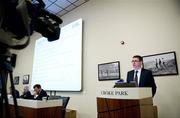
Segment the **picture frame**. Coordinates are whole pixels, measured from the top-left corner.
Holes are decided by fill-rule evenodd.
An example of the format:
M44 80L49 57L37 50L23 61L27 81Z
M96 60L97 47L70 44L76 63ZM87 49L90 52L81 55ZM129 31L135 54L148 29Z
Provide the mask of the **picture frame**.
M98 79L99 81L110 80L116 80L120 79L120 62L118 61L114 61L116 62L110 62L106 63L98 64Z
M29 84L29 79L30 75L24 75L23 78L23 84Z
M176 56L175 50L170 52L155 54L151 55L143 56L143 67L146 69L151 70L153 75L156 76L174 75L178 75L179 74L178 71Z
M19 79L20 77L19 76L15 76L13 80L14 85L18 85L19 83Z

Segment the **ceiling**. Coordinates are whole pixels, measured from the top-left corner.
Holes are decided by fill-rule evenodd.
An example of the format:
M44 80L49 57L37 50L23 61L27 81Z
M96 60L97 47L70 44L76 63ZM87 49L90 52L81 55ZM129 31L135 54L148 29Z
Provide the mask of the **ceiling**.
M52 13L57 15L61 17L62 16L66 14L71 11L80 6L90 0L43 0L45 4L46 4L45 9Z

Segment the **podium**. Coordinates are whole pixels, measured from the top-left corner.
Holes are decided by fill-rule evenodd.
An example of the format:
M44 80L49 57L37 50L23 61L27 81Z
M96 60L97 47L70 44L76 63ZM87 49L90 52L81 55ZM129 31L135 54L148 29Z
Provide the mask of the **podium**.
M155 118L153 108L153 104L151 88L140 88L137 87L133 88L113 88L107 89L107 88L99 90L98 89L97 98L97 106L98 118Z
M62 118L62 100L49 100L45 101L44 99L44 101L36 100L18 99L17 100L19 115L23 118ZM9 99L9 106L11 118L15 118L15 113L13 99Z

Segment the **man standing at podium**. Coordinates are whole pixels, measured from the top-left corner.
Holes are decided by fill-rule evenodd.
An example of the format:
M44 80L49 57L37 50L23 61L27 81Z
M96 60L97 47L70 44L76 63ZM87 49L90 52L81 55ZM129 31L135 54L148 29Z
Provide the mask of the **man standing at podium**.
M128 70L127 77L127 83L129 83L133 82L137 85L135 86L142 87L151 87L152 89L152 95L154 96L156 92L156 85L154 79L154 78L151 71L143 68L142 65L143 67L143 58L141 56L137 55L135 55L134 57L133 55L132 62L133 70L129 71Z

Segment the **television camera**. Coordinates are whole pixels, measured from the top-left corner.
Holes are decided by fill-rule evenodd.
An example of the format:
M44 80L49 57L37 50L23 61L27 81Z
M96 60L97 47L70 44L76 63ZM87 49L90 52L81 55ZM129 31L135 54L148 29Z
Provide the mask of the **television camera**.
M30 36L33 32L34 31L38 32L48 39L48 41L53 41L59 39L60 31L60 27L58 26L62 23L62 19L61 19L57 16L45 10L45 3L41 0L32 0L34 1L26 0L2 0L0 3L0 47L7 48L17 49L21 49L27 46L29 42L30 38Z

